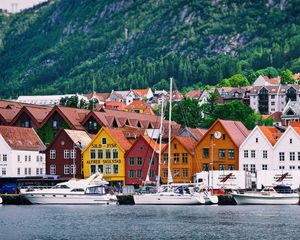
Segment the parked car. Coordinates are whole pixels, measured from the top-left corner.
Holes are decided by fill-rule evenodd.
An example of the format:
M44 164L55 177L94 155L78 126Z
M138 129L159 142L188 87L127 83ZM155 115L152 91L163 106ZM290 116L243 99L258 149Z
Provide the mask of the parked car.
M13 183L8 183L4 184L0 183L0 194L16 194L17 192L17 185Z

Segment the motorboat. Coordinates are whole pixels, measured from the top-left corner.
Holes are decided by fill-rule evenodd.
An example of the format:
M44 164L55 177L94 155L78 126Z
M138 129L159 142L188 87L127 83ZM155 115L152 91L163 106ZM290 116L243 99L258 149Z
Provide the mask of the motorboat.
M240 205L244 204L245 205L249 204L266 205L294 205L299 204L299 193L297 193L293 192L291 188L289 186L283 185L278 185L274 187L264 187L261 191L257 192L234 193L232 193L232 195L237 204Z
M218 204L218 196L212 193L212 191L202 190L204 191L200 191L199 193L200 195L204 200L205 202L204 203L205 205Z
M168 188L161 191L159 191L155 193L151 193L137 194L133 195L134 201L136 205L192 205L205 204L205 199L198 193L192 193L184 191L185 190L181 191L180 188L172 189L173 188Z
M88 178L79 180L71 179L66 182L60 183L51 188L47 189L35 189L29 188L21 191L21 196L23 197L33 204L79 204L77 205L86 204L109 205L113 204L117 204L118 201L116 196L108 193L107 184L109 183L103 179L103 175L99 173L95 173Z

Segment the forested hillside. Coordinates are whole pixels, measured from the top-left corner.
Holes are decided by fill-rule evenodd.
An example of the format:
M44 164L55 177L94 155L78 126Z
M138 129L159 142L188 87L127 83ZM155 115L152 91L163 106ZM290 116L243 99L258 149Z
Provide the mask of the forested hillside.
M116 89L140 88L150 86L161 86L171 75L175 78L177 87L180 88L197 83L199 85L214 84L237 73L241 73L251 81L253 71L271 66L280 69L288 68L295 72L300 72L300 0L200 0L67 0L50 0L50 1L18 14L10 16L8 30L4 32L3 45L0 49L0 97L14 97L21 94L37 94L84 93L92 91L92 79L95 79L97 91L110 91Z

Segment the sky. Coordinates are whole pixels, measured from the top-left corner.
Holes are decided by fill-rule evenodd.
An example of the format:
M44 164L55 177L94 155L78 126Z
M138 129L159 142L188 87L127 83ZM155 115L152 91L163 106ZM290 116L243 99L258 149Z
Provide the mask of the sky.
M48 0L0 0L0 9L5 9L10 12L14 12L23 10L24 9L29 8L39 3L47 1ZM17 5L17 11L14 6L14 8L12 8L12 4L16 3Z

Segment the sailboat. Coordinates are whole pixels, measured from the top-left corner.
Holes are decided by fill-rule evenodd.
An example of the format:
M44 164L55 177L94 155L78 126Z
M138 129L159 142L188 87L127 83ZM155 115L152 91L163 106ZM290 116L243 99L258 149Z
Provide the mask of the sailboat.
M173 181L170 167L171 145L171 111L172 105L171 107L172 97L172 77L170 80L170 93L169 116L169 120L168 151L168 183L166 188L161 188L159 181L160 181L160 175L161 153L162 132L163 112L163 101L161 108L160 137L159 160L158 174L157 183L157 192L153 194L137 194L133 196L136 205L191 205L204 204L205 202L204 198L198 193L189 193L184 191L182 187L175 188L171 188L171 184Z

